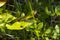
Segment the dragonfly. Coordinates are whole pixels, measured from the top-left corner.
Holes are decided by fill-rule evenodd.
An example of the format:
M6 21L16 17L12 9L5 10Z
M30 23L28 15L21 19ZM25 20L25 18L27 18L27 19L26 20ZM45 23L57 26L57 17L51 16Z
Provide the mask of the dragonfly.
M6 2L6 0L0 0L0 7L2 7Z

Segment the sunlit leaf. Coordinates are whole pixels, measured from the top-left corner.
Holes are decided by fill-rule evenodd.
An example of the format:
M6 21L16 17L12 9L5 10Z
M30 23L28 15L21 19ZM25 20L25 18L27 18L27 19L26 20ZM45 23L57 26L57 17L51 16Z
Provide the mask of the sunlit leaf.
M30 25L32 24L28 22L25 22L21 21L23 22L16 22L9 26L7 24L7 29L14 30L21 30Z
M53 37L55 40L57 38L57 34L58 33L54 32Z
M7 23L11 22L13 20L17 18L12 15L8 13L3 13L2 15L1 13L2 20L3 18L6 22L7 20Z
M55 30L58 34L60 30L59 31L59 26L57 25L55 26Z
M40 35L39 36L40 31L38 30L36 30L34 31L36 36L39 37Z
M54 32L53 37L55 40L57 38L60 30L59 31L59 26L57 25L56 24L55 29L53 32Z
M27 19L32 18L32 16L30 15L25 18Z
M13 23L15 24L10 25L6 25L7 29L14 30L19 30L20 28L20 23L18 22Z

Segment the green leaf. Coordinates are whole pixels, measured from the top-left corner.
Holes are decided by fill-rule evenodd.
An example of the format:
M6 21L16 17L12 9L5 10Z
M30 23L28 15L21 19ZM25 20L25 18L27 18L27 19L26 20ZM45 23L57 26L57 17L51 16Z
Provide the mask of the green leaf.
M26 27L31 25L31 23L22 21L20 22L16 22L11 25L10 26L6 25L7 29L14 30L21 30L25 28Z
M44 32L47 34L51 33L51 28L49 28Z
M31 39L29 40L35 40L35 38L31 37Z
M47 37L44 39L49 40L49 38Z
M4 23L3 23L1 24L0 25L0 29L2 32L6 32L5 31Z
M16 22L11 25L6 25L7 29L14 30L19 30L20 28L20 23L18 22Z
M59 33L60 29L59 31L59 26L57 24L55 27L55 32Z
M55 31L52 38L56 39L57 37L57 33Z
M60 16L60 6L58 6L55 8L55 12L57 16Z
M43 22L41 22L37 25L38 29L41 29L43 26Z
M51 10L50 12L47 6L45 9L45 11L46 13L51 16L54 16L55 15L54 11L53 14Z
M4 21L8 23L17 18L15 17L9 13L4 13L2 14L1 15L2 19L4 19Z
M54 39L58 38L56 37L59 36L59 30L60 32L59 27L57 24L55 27L55 30L52 32L54 32L53 37Z
M36 30L34 31L36 36L39 37L40 35L39 36L40 30Z

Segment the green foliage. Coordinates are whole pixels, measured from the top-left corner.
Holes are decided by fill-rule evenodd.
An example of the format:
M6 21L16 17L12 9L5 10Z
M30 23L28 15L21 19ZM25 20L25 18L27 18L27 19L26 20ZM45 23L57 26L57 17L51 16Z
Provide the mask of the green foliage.
M11 25L6 24L8 25L6 25L7 29L14 30L21 30L30 25L32 24L28 22L20 21L22 22L16 22Z
M60 1L55 2L57 1L55 0L12 0L14 1L11 0L9 1L7 1L7 2L4 6L0 7L0 35L1 35L3 40L8 40L6 39L11 40L9 39L16 40L51 40L49 39L54 40L59 40L60 34L60 2L59 4Z

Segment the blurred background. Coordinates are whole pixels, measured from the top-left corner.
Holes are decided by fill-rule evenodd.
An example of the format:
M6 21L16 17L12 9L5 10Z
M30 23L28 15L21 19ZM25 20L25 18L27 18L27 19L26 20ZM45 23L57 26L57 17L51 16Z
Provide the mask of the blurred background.
M60 38L60 0L0 0L0 40L59 40Z

